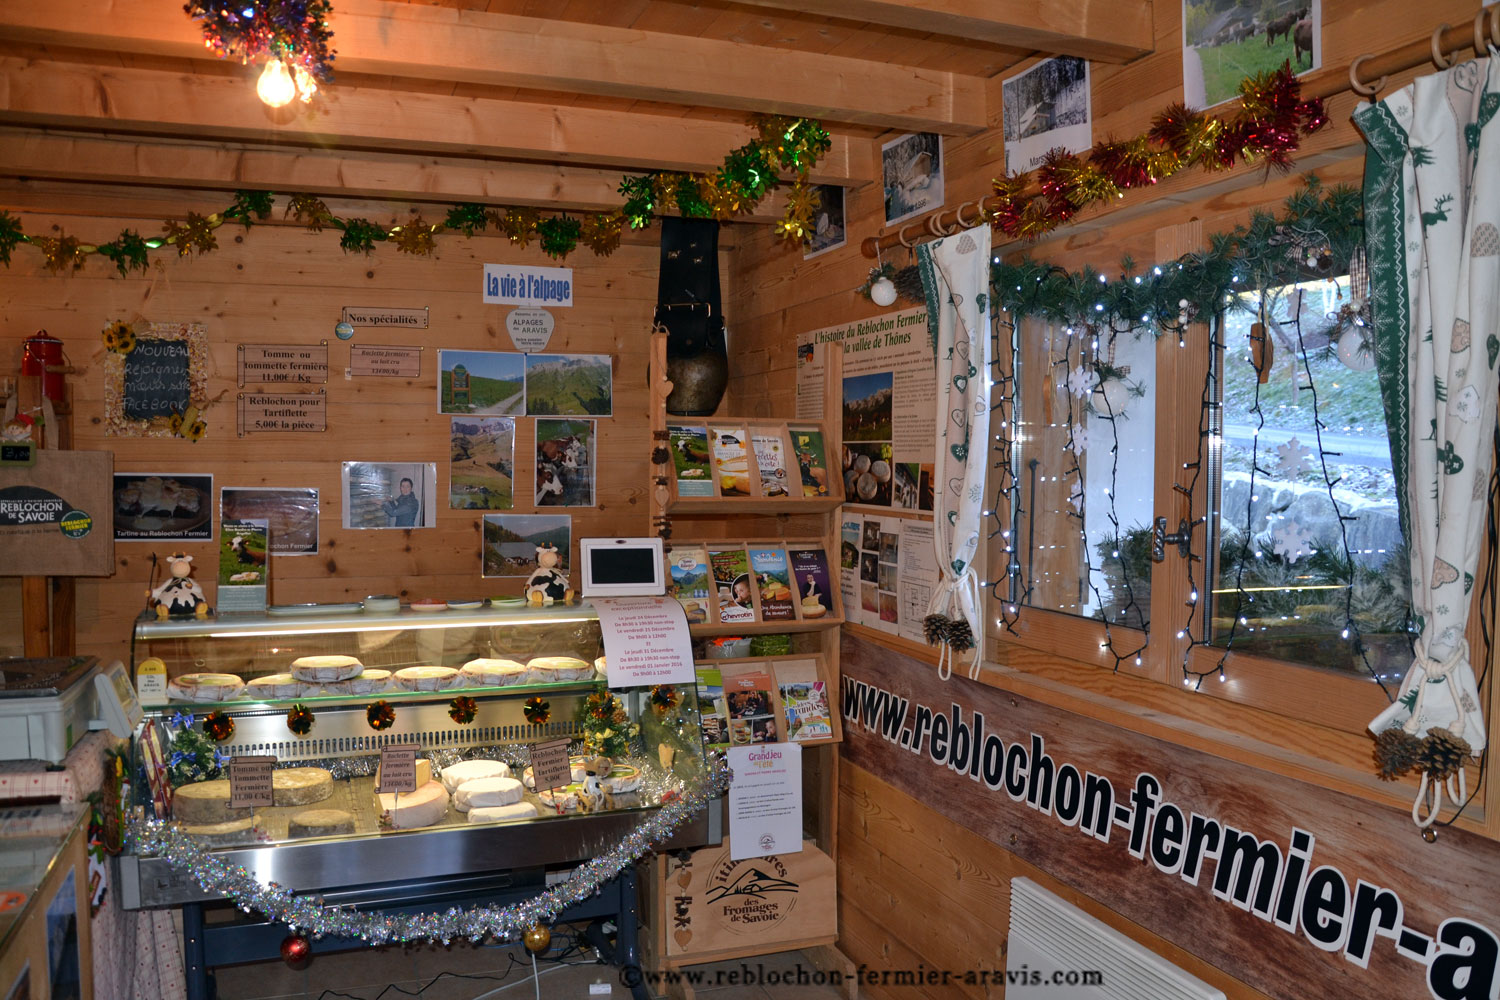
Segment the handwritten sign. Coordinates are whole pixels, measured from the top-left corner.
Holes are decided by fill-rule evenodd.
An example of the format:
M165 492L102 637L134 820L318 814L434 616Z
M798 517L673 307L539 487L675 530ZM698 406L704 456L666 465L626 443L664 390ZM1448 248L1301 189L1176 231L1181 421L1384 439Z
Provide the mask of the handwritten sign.
M327 430L327 398L322 389L315 393L242 393L237 396L237 406L239 425L238 436L263 432L322 432Z
M132 419L149 419L184 411L190 402L190 362L189 345L183 341L144 337L137 340L135 348L125 356L124 367L123 406L125 416Z
M379 768L379 782L376 791L380 793L409 793L417 790L417 755L419 748L417 744L397 744L382 747Z
M694 684L696 679L688 626L682 606L674 597L647 596L616 598L592 598L598 616L607 656L609 686L614 689L668 683Z
M317 384L326 383L328 379L328 349L326 340L316 345L262 345L240 344L237 351L238 385L242 387L248 383L298 383Z
M348 374L352 376L374 376L414 378L420 376L421 370L422 348L410 346L389 346L351 345Z
M570 740L565 738L530 745L530 758L536 789L540 790L553 789L565 786L572 782L572 776L568 750Z
M344 307L342 314L342 321L356 327L392 327L410 329L427 329L429 324L429 308Z
M523 352L534 353L542 351L548 344L555 328L555 320L551 313L544 309L532 308L516 308L506 315L506 326L515 346Z
M274 802L273 768L277 758L269 755L235 756L230 759L228 770L230 786L230 808L251 808L272 806Z
M503 304L538 307L571 307L573 303L573 284L572 269L513 265L485 264L483 268L483 302L491 304Z

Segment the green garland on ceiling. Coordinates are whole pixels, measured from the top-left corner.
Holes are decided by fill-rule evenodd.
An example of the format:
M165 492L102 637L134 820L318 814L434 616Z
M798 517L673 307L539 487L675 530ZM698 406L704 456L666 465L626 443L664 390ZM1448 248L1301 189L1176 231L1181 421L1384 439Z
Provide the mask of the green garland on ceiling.
M1189 322L1217 311L1235 291L1270 287L1346 274L1355 251L1364 242L1361 190L1346 184L1325 188L1314 174L1305 178L1304 187L1287 198L1279 214L1258 210L1248 225L1210 236L1208 249L1140 271L1127 257L1114 280L1090 267L1076 273L1037 259L991 265L993 304L1017 317L1032 317L1062 323L1129 329L1180 330Z
M312 231L339 230L341 250L369 254L380 242L392 243L399 252L428 256L436 250L436 236L447 233L470 236L493 225L519 246L526 247L534 238L547 256L561 260L582 245L603 257L617 249L624 227L646 229L655 215L674 209L684 216L730 220L750 212L777 188L788 185L781 175L792 175L786 209L775 230L785 241L801 245L809 239L817 199L807 182L809 171L832 145L828 133L817 121L762 114L751 121L759 135L725 156L723 166L713 173L656 172L623 177L618 189L624 200L622 207L608 212L543 214L531 207L492 207L471 203L452 206L440 222L430 223L419 214L389 227L367 219L337 217L318 196L292 193L285 212ZM166 219L159 235L145 236L127 227L112 241L92 245L64 233L48 237L24 233L19 217L0 209L0 263L8 267L15 247L25 243L40 250L47 270L58 273L80 270L92 254L111 260L122 276L147 269L150 251L172 246L181 257L217 250L216 229L235 221L247 228L271 215L275 194L265 191L238 191L229 207L209 215L187 212L184 221Z

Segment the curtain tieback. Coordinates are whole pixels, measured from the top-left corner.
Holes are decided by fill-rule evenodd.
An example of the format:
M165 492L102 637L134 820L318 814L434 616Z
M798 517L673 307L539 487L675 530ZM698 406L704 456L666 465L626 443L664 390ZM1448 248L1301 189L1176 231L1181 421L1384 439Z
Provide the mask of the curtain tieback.
M1428 656L1423 638L1418 638L1414 645L1415 661L1424 671L1424 681L1416 688L1416 697L1409 716L1402 728L1415 736L1420 726L1420 719L1429 687L1444 682L1455 705L1460 708L1456 718L1447 728L1455 736L1462 736L1466 721L1466 713L1461 710L1462 703L1457 667L1469 661L1469 648L1467 640L1462 640L1447 657L1436 659Z
M966 568L955 577L944 575L929 605L929 613L924 620L924 629L929 642L939 645L938 677L942 680L949 679L958 654L971 647L974 651L969 670L970 679L978 679L982 663L983 631L976 626L980 620L978 611L982 604L981 583L972 568Z

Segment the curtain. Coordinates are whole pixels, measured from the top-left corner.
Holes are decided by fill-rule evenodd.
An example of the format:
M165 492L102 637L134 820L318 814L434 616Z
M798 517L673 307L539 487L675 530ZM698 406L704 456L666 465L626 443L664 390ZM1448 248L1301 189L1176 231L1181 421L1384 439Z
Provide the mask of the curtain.
M940 579L929 606L928 624L937 616L948 627L935 631L940 641L939 676L946 680L963 645L963 625L974 648L969 675L977 678L983 653L982 588L973 566L979 543L989 449L990 331L988 290L990 230L981 225L918 248L918 265L927 301L929 330L936 358L936 454L934 470L934 533Z
M1391 434L1394 468L1403 489L1413 608L1420 628L1413 659L1396 701L1369 724L1376 735L1399 726L1414 738L1463 740L1476 756L1486 745L1486 729L1465 634L1478 558L1483 539L1497 397L1496 365L1500 352L1500 127L1493 120L1500 107L1500 62L1492 48L1490 59L1470 61L1423 79L1354 115L1366 139L1365 218L1376 351ZM1467 795L1461 766L1454 775L1425 772L1412 816L1420 826L1430 825L1441 809L1443 794L1460 803Z

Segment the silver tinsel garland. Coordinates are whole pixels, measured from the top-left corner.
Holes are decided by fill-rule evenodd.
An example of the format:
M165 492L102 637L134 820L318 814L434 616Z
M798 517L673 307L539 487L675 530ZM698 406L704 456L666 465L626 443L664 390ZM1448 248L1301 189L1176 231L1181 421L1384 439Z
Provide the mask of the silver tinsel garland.
M362 912L350 907L325 907L319 895L298 895L274 882L262 885L246 867L224 863L174 824L152 819L136 821L131 830L134 851L166 858L175 868L186 872L204 891L225 896L246 912L253 910L316 939L329 936L360 939L372 945L417 942L449 943L462 938L477 944L491 935L502 941L518 938L530 927L552 921L567 908L588 898L691 816L728 788L731 773L722 761L710 763L706 779L666 803L607 852L579 866L567 880L524 902L501 907L450 908L442 912L386 915Z

